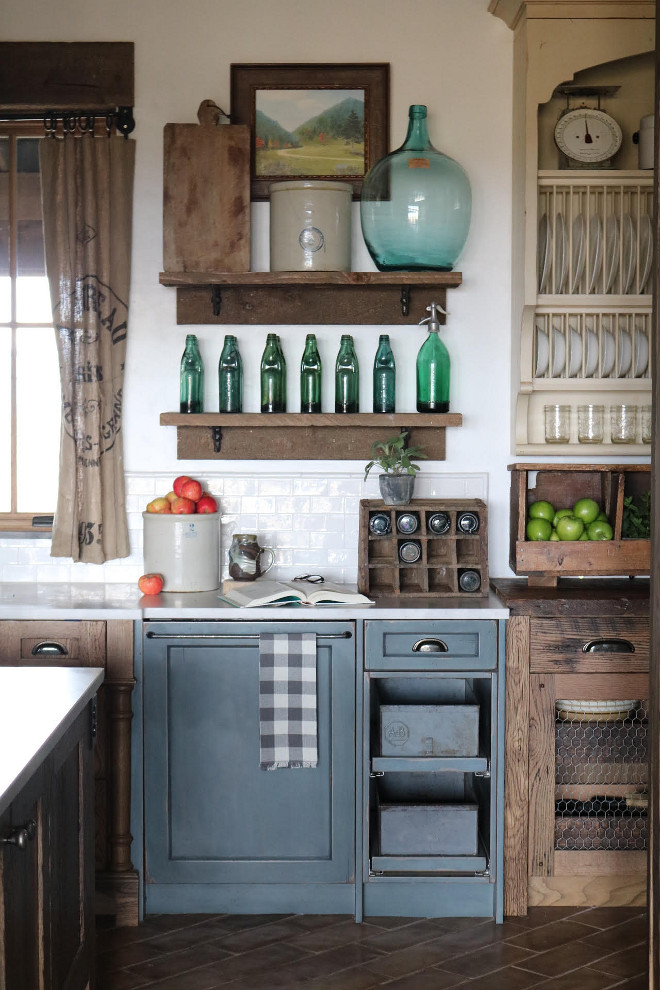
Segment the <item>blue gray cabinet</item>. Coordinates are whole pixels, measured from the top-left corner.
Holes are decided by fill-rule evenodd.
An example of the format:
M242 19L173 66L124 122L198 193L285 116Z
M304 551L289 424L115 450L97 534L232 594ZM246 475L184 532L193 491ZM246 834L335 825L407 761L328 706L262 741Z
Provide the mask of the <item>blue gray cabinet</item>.
M363 759L358 835L362 850L361 903L364 915L447 916L502 917L502 844L501 823L502 794L503 640L496 620L422 620L365 621L365 660L362 713Z
M353 913L355 906L354 859L355 781L355 624L351 622L320 622L180 621L145 621L143 640L144 802L145 831L144 898L146 913L197 912L242 912ZM259 633L314 632L317 636L317 670L319 763L315 769L259 769Z

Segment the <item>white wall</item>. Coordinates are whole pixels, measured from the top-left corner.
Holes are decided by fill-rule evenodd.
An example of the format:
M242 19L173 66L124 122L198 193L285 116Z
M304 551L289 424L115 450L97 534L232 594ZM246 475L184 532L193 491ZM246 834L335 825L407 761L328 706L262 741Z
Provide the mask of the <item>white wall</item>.
M199 335L207 371L207 410L217 408L215 373L225 327L177 327L174 290L159 286L158 274L162 267L162 133L166 122L194 122L199 101L210 97L226 109L229 105L229 67L231 62L391 62L390 135L393 149L404 141L409 104L426 103L431 142L464 165L473 187L473 222L460 266L464 286L448 292L449 317L444 337L452 359L451 409L463 413L463 428L448 429L446 461L426 467L435 474L474 474L488 479L491 574L508 575L508 536L510 364L511 139L513 34L487 11L488 0L335 0L185 0L4 0L0 13L0 35L4 40L79 41L131 41L135 42L137 163L135 186L133 258L124 424L125 467L132 475L259 476L266 488L291 472L348 478L351 492L363 474L361 462L177 462L175 429L159 426L159 412L177 408L178 366L186 331ZM393 327L390 331L398 367L397 410L414 410L414 357L425 336L420 328ZM256 411L258 367L267 327L235 327L246 369L246 411ZM354 328L363 375L362 409L369 409L369 375L380 327ZM293 399L306 326L280 330L288 358ZM255 256L263 259L267 244L267 204L254 208ZM333 364L342 327L317 329L326 368ZM0 566L9 547L5 539L0 542ZM353 267L371 267L364 251L355 253L366 264ZM354 497L348 512L358 513Z

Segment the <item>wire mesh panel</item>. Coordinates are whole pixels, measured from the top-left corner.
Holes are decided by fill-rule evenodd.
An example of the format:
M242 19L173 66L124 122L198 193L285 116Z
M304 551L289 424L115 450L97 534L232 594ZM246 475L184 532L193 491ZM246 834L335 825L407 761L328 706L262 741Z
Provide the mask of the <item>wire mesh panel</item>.
M556 748L555 849L562 850L643 850L647 844L647 801L646 787L648 778L647 721L647 702L637 700L623 700L616 702L557 701Z

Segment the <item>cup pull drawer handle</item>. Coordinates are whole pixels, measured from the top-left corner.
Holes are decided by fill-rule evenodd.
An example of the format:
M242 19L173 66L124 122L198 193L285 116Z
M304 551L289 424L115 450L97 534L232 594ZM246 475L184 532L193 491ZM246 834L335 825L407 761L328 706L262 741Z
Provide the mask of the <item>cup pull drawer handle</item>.
M418 641L412 646L412 652L439 653L439 652L446 653L450 651L447 645L444 641L437 639L423 639Z
M60 643L49 641L44 641L37 644L32 648L31 653L34 656L67 656L69 651Z
M586 653L634 653L635 649L634 644L627 640L615 638L605 638L607 639L591 640L583 645L582 651Z

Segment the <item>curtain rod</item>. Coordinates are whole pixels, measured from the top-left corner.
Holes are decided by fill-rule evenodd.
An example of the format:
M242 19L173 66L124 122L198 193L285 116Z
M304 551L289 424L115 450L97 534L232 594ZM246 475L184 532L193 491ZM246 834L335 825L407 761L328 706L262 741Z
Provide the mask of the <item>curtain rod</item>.
M106 130L109 135L113 127L126 138L135 129L135 121L133 115L133 108L129 106L120 106L115 108L107 109L98 108L93 110L81 109L75 110L49 109L41 111L22 111L0 110L0 121L42 121L47 134L54 137L57 130L57 123L61 120L64 133L72 133L77 130L83 133L93 130L95 118L101 119L105 118Z

